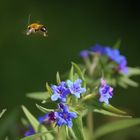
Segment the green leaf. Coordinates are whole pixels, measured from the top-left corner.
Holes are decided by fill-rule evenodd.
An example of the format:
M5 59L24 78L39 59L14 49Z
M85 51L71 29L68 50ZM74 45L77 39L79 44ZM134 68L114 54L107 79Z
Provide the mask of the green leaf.
M3 115L7 110L8 109L3 109L1 113L0 114L0 119Z
M60 76L58 71L56 74L56 80L57 84L60 84L61 81Z
M50 98L50 94L47 92L35 92L31 93L27 93L26 96L33 99L40 100L48 100L46 99Z
M21 119L21 123L26 127L30 126L29 125L29 122L27 121L28 120L22 117Z
M80 68L76 63L72 62L72 64L80 78L83 80L83 86L86 87L86 82L83 74Z
M125 76L123 76L122 78L121 76L121 81L130 86L137 87L138 87L139 84L136 82Z
M72 128L68 128L69 132L73 138L74 140L78 140Z
M52 91L48 83L46 83L46 87L48 92L49 92L50 96L52 93Z
M66 126L61 126L60 129L59 127L56 135L56 139L59 140L67 140L68 136L67 137Z
M1 140L3 136L7 134L8 131L9 133L9 131L14 129L14 127L13 127L16 123L19 113L17 109L13 109L15 110L11 110L11 111L6 113L5 116L5 118L4 116L2 120L1 118L0 125L0 138Z
M122 81L118 81L118 85L119 85L124 88L127 88L129 86L127 84Z
M5 140L9 140L8 135L7 137L6 135Z
M119 109L109 104L107 104L103 103L103 108L111 112L119 114L128 114L126 112Z
M135 66L135 68L131 67L128 67L128 72L127 76L140 75L140 68L136 68Z
M122 39L118 39L114 45L113 44L113 48L119 49L120 48L121 40Z
M139 125L140 123L140 119L138 118L134 118L136 119L126 119L113 122L106 124L97 129L94 134L95 138L99 138L100 137L108 134L114 132L124 129L129 128L133 126Z
M43 112L46 113L53 111L55 110L51 109L48 109L37 104L36 103L36 107Z
M82 122L82 118L80 117L77 118L73 120L73 125L72 129L74 133L76 138L79 140L84 140L83 126Z
M93 111L97 113L98 113L109 116L116 117L128 118L132 118L132 116L122 115L114 113L101 109L94 109Z
M85 96L81 99L81 103L82 102L89 100L90 100L96 97L98 95L96 93L92 92L92 93Z
M69 75L69 77L72 82L74 79L73 77L74 73L74 68L72 64Z
M26 137L19 140L33 140L37 138L39 138L46 135L47 134L52 132L54 131L46 131L48 132L43 132L39 133L29 136Z
M37 134L38 131L43 132L48 132L47 128L40 124L36 118L30 113L26 107L22 105L22 108L27 118L34 129ZM46 133L46 138L50 140L53 140L53 138L52 134L48 133L47 135Z
M78 74L82 80L85 80L82 72L80 68L76 63L72 62L73 67L75 68Z

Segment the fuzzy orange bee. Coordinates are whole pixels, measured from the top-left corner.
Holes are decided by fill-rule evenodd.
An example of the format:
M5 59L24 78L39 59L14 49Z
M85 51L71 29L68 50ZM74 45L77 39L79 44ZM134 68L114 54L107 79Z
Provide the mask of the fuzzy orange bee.
M29 15L28 21L27 32L26 30L26 35L29 35L33 33L39 33L43 35L44 37L48 36L48 31L47 27L42 24L38 23L36 23L28 24L30 23L30 19L31 15Z
M48 31L47 27L41 24L37 23L33 23L29 25L28 25L26 34L29 35L32 33L39 33L43 35L44 37L48 36Z

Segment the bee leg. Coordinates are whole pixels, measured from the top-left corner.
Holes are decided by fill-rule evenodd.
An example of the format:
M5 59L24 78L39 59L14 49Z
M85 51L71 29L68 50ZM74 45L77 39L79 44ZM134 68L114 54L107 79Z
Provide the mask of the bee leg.
M49 36L47 34L47 33L44 32L43 35L45 37Z

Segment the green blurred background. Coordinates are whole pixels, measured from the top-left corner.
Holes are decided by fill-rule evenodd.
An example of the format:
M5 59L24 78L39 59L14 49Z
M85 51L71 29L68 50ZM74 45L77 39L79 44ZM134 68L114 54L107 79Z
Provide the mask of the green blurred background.
M96 43L100 43L102 45L113 45L119 37L122 40L121 51L127 58L129 66L140 66L139 58L140 50L140 5L138 1L133 0L123 0L113 1L109 0L103 1L99 0L87 1L84 2L80 1L69 1L61 0L57 1L33 0L26 0L22 1L16 0L6 0L0 2L0 20L1 18L0 27L0 100L0 109L7 108L9 112L16 107L23 104L30 108L35 110L34 101L26 98L25 93L37 91L44 91L46 81L53 82L55 79L55 75L57 71L63 73L69 69L72 61L79 63L81 61L79 57L79 51L87 48ZM128 88L127 90L119 88L116 89L114 97L111 102L113 105L132 112L135 116L140 117L139 103L140 95L139 91L140 87L138 88ZM39 21L48 27L49 35L47 39L42 36L36 35L26 36L25 32L26 30L29 14L31 14L31 22L35 22ZM133 77L136 81L140 82L140 77Z

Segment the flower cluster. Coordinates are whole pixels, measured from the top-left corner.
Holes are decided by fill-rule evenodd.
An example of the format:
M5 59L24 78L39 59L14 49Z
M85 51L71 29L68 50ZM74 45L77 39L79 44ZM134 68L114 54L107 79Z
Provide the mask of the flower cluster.
M66 125L69 127L72 127L72 119L77 117L76 113L74 112L69 112L68 106L67 106L63 103L59 103L58 106L57 111L53 111L44 115L44 116L39 117L38 120L42 123L49 124L53 122L57 124L55 125L61 126L65 124Z
M99 89L99 94L100 96L99 101L102 102L106 102L104 103L109 104L109 100L108 102L109 98L112 98L113 94L113 88L108 85L104 79L101 79L101 85Z
M109 59L110 60L116 63L117 65L117 69L118 71L123 73L126 74L128 73L127 62L126 57L120 54L120 51L118 49L114 49L107 46L104 47L98 44L94 45L96 46L91 47L91 51L95 53L99 53L98 54L107 56ZM84 58L88 57L89 53L89 51L87 50L83 50L85 51L81 51L80 55L83 59Z
M54 85L51 86L53 96L52 94L51 99L53 101L59 100L58 99L62 102L66 102L66 96L69 94L71 94L78 98L80 98L80 95L86 92L86 89L81 87L82 81L81 79L78 79L73 82L71 80L67 80L65 83L64 81L59 84L58 86Z
M39 117L38 120L39 122L48 125L54 123L58 126L61 127L59 126L65 125L69 127L72 127L72 119L77 117L77 114L74 112L70 112L68 107L69 106L65 105L66 100L66 96L69 95L73 95L77 98L80 98L80 95L86 92L86 89L82 87L82 80L80 79L78 79L73 82L70 80L65 81L67 82L62 81L59 85L53 85L51 86L52 94L51 99L52 101L56 101L58 100L59 102L56 109L55 110L48 113L43 116ZM35 132L33 128L30 128L25 134L25 136L28 136L34 134Z
M110 59L118 64L118 70L122 72L123 73L127 74L128 72L127 65L127 61L125 57L126 56L120 55L120 51L117 49L113 49L109 47L105 47L104 50L105 48L105 53Z

